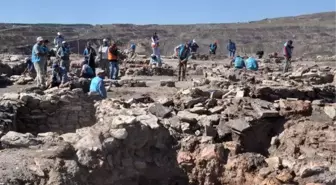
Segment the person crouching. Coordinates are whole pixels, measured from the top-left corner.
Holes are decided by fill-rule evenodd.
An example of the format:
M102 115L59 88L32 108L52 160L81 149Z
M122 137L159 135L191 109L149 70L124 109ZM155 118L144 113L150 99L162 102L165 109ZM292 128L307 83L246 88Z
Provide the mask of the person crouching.
M95 74L94 76L94 72L93 70L89 65L89 64L88 60L84 60L81 71L80 77L87 78L94 78Z
M105 88L103 80L105 77L105 71L97 68L96 73L97 76L91 80L90 88L90 92L99 94L102 98L106 98L107 96L106 88Z
M57 64L53 64L52 69L52 76L48 88L57 87L65 87L68 85L67 81L68 83L67 73L65 67L62 67Z

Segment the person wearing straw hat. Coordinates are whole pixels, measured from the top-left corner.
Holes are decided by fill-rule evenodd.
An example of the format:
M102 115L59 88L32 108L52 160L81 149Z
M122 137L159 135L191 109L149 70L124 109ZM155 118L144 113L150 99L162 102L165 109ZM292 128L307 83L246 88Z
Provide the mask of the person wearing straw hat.
M35 70L37 74L36 78L37 86L40 87L44 88L45 86L45 81L43 73L44 64L43 62L43 58L45 55L44 51L42 47L44 40L42 37L38 37L37 39L37 43L33 46L32 53L32 61L34 65Z
M94 93L98 93L102 98L106 98L107 96L106 88L105 88L103 80L105 77L105 71L101 69L97 68L99 69L96 69L96 74L97 76L91 80L90 88L90 92Z

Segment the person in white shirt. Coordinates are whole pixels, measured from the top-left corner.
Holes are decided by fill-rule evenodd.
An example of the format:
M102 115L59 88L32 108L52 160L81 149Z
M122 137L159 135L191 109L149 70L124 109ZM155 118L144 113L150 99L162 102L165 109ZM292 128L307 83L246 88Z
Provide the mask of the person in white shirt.
M109 74L109 69L108 52L109 44L107 39L103 39L103 45L100 46L98 50L99 55L100 59L100 61L99 65L101 69L102 69Z

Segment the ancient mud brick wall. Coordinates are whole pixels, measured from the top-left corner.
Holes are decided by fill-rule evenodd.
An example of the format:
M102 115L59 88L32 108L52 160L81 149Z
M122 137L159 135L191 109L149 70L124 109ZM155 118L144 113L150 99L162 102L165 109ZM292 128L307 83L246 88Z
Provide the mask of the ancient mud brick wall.
M6 94L4 98L15 103L21 103L17 111L15 125L16 131L24 133L27 132L33 133L48 132L56 132L61 133L74 131L79 128L93 125L95 122L95 112L93 98L83 93L81 89L67 90L63 89L63 90L54 89L42 95L34 93Z

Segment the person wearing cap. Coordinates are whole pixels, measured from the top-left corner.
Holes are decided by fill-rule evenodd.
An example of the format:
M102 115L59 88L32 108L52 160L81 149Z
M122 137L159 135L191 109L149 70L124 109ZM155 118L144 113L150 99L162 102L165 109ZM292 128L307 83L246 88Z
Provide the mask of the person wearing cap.
M57 57L61 58L61 67L64 67L68 73L70 69L70 50L68 46L68 44L65 40L64 42L63 40L62 45L58 50L57 53Z
M65 67L62 67L57 64L53 64L52 67L52 74L48 88L57 87L64 87L66 86L68 81L67 72L64 68Z
M33 46L32 51L32 56L31 58L35 69L37 74L36 78L37 86L41 87L45 87L45 81L43 73L44 64L43 62L43 58L45 55L44 51L42 47L44 40L42 37L38 37L37 39L37 43Z
M85 49L84 50L83 54L85 58L85 60L88 60L88 64L92 69L95 75L96 64L95 66L95 58L97 55L95 50L92 46L91 42L87 42L87 45Z
M50 60L50 54L49 56L50 51L48 47L49 41L50 40L44 40L42 47L45 54L45 56L43 58L44 67L43 70L43 75L46 75L47 72L48 60Z
M120 54L120 53L116 44L115 43L110 46L109 49L108 54L108 58L110 65L110 73L109 75L110 79L118 79L119 71L119 63L118 58Z
M212 55L210 54L216 55L217 45L217 41L213 42L215 43L210 44L209 49L209 54Z
M236 44L232 41L231 40L230 38L227 46L227 49L229 53L229 57L232 58L235 56L236 48Z
M182 81L185 80L186 80L186 74L187 62L191 54L191 52L189 51L191 51L188 43L184 43L186 44L180 48L178 56L179 60L179 64L177 65L179 65L178 80L179 82L181 79L181 71L182 73Z
M101 69L97 69L96 74L98 75L92 79L90 85L90 92L97 93L103 98L106 98L107 96L106 88L105 88L103 80L105 75L105 71Z
M109 73L109 69L108 52L109 44L107 39L103 39L103 45L100 46L98 50L99 55L100 59L99 65L101 69L103 69L108 75Z
M288 72L288 68L289 68L292 56L293 48L294 50L293 42L294 41L290 40L285 43L283 48L283 52L285 59L284 63L283 72L284 73Z
M92 78L94 77L94 73L92 69L88 64L88 62L86 59L83 63L80 76L84 78Z
M61 32L58 32L57 35L54 40L54 44L57 49L62 46L62 43L65 39Z

